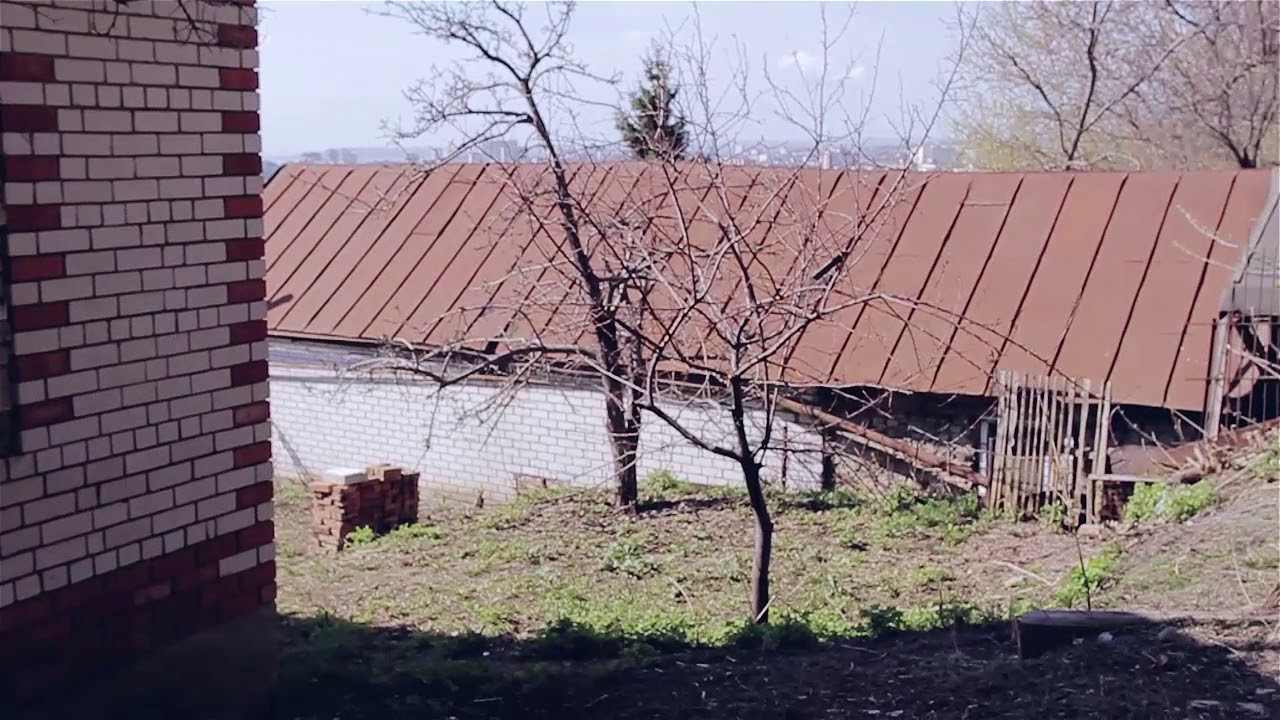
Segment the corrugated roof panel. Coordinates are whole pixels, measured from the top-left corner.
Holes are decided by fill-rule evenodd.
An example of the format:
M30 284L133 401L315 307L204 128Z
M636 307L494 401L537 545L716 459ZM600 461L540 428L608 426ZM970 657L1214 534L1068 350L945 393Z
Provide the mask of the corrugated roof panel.
M1119 348L1157 239L1179 176L1172 173L1141 173L1128 176L1092 266L1079 302L1072 310L1066 334L1057 352L1055 371L1073 379L1091 378L1095 383L1107 379ZM1128 382L1120 382L1128 394Z
M943 174L928 180L919 201L919 205L908 221L874 288L874 292L902 298L904 302L892 300L874 300L868 303L853 332L862 341L846 352L845 359L868 384L882 384L886 365L911 310L910 300L917 298L947 240L969 188L971 178L964 174ZM929 381L918 377L906 378L899 376L894 380L916 384Z
M1251 230L1264 205L1268 192L1268 176L1266 172L1238 172L1219 227L1211 246L1191 317L1188 321L1164 403L1169 407L1202 408L1206 397L1210 349L1212 341L1212 325L1231 282L1234 268L1247 247Z
M376 167L360 168L361 175L369 175L351 202L335 197L330 202L346 209L326 234L304 233L290 237L278 233L267 236L272 239L267 243L268 256L279 259L283 254L283 249L295 244L307 254L305 273L295 262L276 267L269 263L267 274L272 280L268 285L271 308L268 313L270 326L280 331L308 334L315 330L309 325L314 314L329 297L318 285L337 253L355 240L357 230L371 215L368 209L386 189L388 170Z
M1030 282L1014 282L1011 278L1032 278L1065 200L1073 176L1065 174L1032 173L1023 176L981 278L977 282L970 302L939 365L932 387L934 392L979 394L984 393L989 379L995 372L1018 311L1025 299Z
M923 305L912 309L886 369L882 384L893 386L913 378L931 382L948 347L960 318L964 316L988 260L991 255L1021 179L1020 175L1012 174L974 175L964 203L932 272L917 296Z
M853 240L853 255L861 257L871 240L859 238L866 228L867 216L876 200L881 185L891 173L879 172L842 173L840 183L826 182L833 186L823 211L823 227L829 231L834 239L832 245L842 251ZM850 336L851 326L862 308L854 306L821 323L817 323L806 331L804 339L791 357L792 375L797 382L814 382L816 378L828 378L836 358L832 348L842 348ZM828 307L838 307L855 301L859 294L851 289L851 282L834 288L828 303ZM821 259L814 259L809 265L816 265L813 278L834 259L838 253L826 253ZM857 261L843 260L856 269L868 269L871 263L864 264L859 268ZM900 175L893 174L895 181Z
M645 226L632 229L672 246L682 229L676 208L686 208L694 245L703 249L719 242L711 217L732 218L761 256L751 258L755 286L767 291L776 280L815 266L861 224L873 227L855 246L838 296L857 299L875 288L906 296L906 302L870 311L862 304L810 329L788 366L792 380L827 380L837 385L884 384L907 390L983 394L995 367L1039 374L1057 353L1060 371L1099 380L1111 370L1115 400L1198 410L1203 403L1210 325L1269 191L1267 172L1187 173L1166 214L1171 178L1136 173L1126 186L1121 175L1104 173L1038 173L1019 175L862 173L746 167L726 169L727 196L714 192L705 167L691 166L678 179L674 199L662 173L650 164L570 166L575 193L608 228L588 228L585 239L607 274L621 267L623 220ZM265 193L270 330L281 335L374 341L389 333L427 344L460 338L533 337L566 343L591 331L570 267L550 268L550 260L563 264L563 229L553 195L540 193L531 212L518 201L513 186L549 188L545 166L447 167L424 182L421 170L405 166L288 166L270 184ZM727 265L715 280L715 292L736 312L742 309L740 268ZM713 321L705 318L684 328L682 348L698 350ZM1212 229L1216 207L1223 215L1218 242L1207 242L1200 226ZM821 206L823 232L814 237L808 224ZM527 315L516 311L535 290L539 296ZM1196 258L1197 243L1210 257ZM548 272L565 278L547 283ZM1183 209L1199 219L1187 223Z
M1010 276L1010 282L1029 285L1027 294L1015 319L1009 339L998 364L999 368L1035 375L1045 375L1051 371L1051 365L1082 295L1086 277L1122 188L1126 176L1113 173L1076 174L1034 276Z
M883 180L880 189L870 204L871 225L865 234L865 240L855 244L852 258L847 261L846 284L851 297L856 300L870 296L874 291L883 270L923 194L924 180L922 176L890 172ZM857 358L863 344L879 342L862 334L859 323L867 310L867 302L860 302L847 310L832 317L830 324L845 331L840 348L834 355L828 376L848 379L847 384L869 384L877 381L880 368L859 367Z
M465 236L452 232L444 232L477 186L475 182L482 170L482 165L466 165L455 168L441 168L433 171L424 179L414 208L406 208L386 230L387 241L378 243L353 268L351 281L362 286L362 297L336 325L335 334L363 337L404 337L402 327L429 287L421 281L407 282L411 274L430 256L437 264L440 253L450 254L449 246L460 245ZM430 269L432 283L452 273L441 273L439 268L450 267L446 261ZM425 327L414 327L406 333L411 337L425 337Z
M1144 282L1121 342L1111 375L1115 384L1145 404L1158 405L1163 403L1175 362L1186 319L1190 315L1196 295L1186 288L1198 287L1211 241L1209 234L1199 231L1197 227L1216 231L1222 218L1232 181L1232 173L1188 173L1182 177L1170 203Z
M303 325L306 334L331 337L344 337L333 333L337 322L360 301L364 289L345 286L348 277L361 258L381 243L384 231L408 204L423 180L410 169L402 167L381 167L346 215L347 224L354 223L354 229L345 240L334 234L332 244L327 240L318 248L331 257L305 295L298 298L288 312L287 320L291 326Z
M273 254L267 258L268 270L277 262L294 263L301 260L313 245L312 241L326 230L327 226L316 227L314 223L322 210L327 210L335 204L334 192L351 172L350 168L337 167L330 169L301 171L291 178L291 182L278 201L284 206L285 212L280 214L272 213L273 226L269 228L264 225L264 232L287 240L282 243L278 243ZM304 247L302 253L291 253L290 248L301 238Z

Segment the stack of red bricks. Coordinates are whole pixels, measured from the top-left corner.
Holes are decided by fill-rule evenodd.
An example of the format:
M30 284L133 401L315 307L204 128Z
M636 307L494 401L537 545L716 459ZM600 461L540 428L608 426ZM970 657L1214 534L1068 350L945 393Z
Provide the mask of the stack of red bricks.
M348 536L358 528L367 527L380 534L399 526L417 521L419 504L418 473L404 473L401 468L384 465L370 466L364 473L329 473L324 481L315 482L310 485L313 497L312 511L314 536L319 550L335 552L342 549Z

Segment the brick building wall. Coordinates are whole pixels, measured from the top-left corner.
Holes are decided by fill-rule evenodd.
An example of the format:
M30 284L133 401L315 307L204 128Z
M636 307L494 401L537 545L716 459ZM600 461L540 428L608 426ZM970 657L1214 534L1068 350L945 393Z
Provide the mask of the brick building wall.
M0 698L42 690L70 675L84 674L274 603L274 578L258 124L256 12L251 2L79 0L35 3L0 1L0 130L3 142L4 274L9 326L4 354L12 391L11 432L0 472Z
M297 352L297 344L285 341L293 352L273 344L271 362L273 450L278 474L303 479L319 477L325 470L387 463L422 473L425 503L442 496L471 501L481 492L487 502L514 498L518 475L568 485L609 487L612 462L601 395L589 382L574 386L531 385L510 396L498 384L479 380L439 391L428 382L335 372L334 368L350 364L339 354ZM696 448L662 422L650 417L642 429L638 472L641 477L659 468L669 470L685 481L708 485L740 485L742 472L734 462ZM764 477L796 489L818 488L822 474L821 439L817 432L780 414L776 434L793 450L784 460L781 453L769 453L764 459ZM704 437L730 444L732 428L724 409L672 404L665 409Z

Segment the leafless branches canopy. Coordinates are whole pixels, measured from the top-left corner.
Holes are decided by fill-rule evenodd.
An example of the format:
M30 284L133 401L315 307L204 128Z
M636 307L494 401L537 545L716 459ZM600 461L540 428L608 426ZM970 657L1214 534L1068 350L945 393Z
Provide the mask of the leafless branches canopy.
M451 318L456 335L445 347L409 350L396 366L446 385L496 368L520 383L537 367L574 368L599 378L605 399L608 430L613 441L618 502L633 509L636 503L635 464L642 416L665 423L695 446L738 463L757 522L751 611L758 622L768 619L772 524L760 475L765 454L778 443L773 434L780 399L826 382L831 359L805 354L807 334L851 325L855 313L869 302L891 300L848 281L871 233L893 231L894 209L920 180L902 168L863 174L836 174L805 167L747 168L725 159L763 97L810 142L812 159L837 142L848 147L862 138L868 108L846 108L851 67L832 60L850 21L829 22L827 7L821 8L822 56L799 86L765 75L761 89L750 83L747 63L739 62L716 84L709 75L719 49L696 19L689 39L674 33L663 42L681 88L679 113L688 123L692 163L662 155L644 162L605 164L567 161L566 147L590 147L574 112L590 102L575 83L606 83L573 58L567 39L574 6L491 3L389 3L385 13L408 20L423 34L466 51L467 59L409 90L415 122L397 130L406 139L447 129L464 135L458 153L516 134L535 152L539 163L505 166L505 225L489 232L513 259L511 274L475 293L476 300ZM916 148L936 123L941 102L931 108L909 107L903 120L905 148ZM728 433L691 423L684 411L694 404L721 410L729 416ZM484 348L458 365L461 348ZM742 61L746 52L731 46L729 57ZM939 88L944 97L954 77L948 75Z
M972 47L962 67L962 88L955 121L973 162L983 169L1147 169L1161 167L1253 167L1280 163L1277 45L1280 40L1280 4L1267 0L1201 0L1048 2L985 4L961 11L960 19L975 28Z

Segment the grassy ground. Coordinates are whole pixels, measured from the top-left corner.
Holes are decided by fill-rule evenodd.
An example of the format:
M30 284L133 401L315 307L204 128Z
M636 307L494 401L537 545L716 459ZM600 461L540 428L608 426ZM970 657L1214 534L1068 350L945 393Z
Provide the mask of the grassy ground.
M1016 663L1003 618L1032 607L1092 604L1230 611L1258 602L1277 581L1277 486L1246 471L1216 495L1222 502L1182 524L1158 523L1114 536L1081 539L1030 523L1016 524L985 516L969 498L926 499L904 494L870 500L846 494L777 497L773 622L766 631L746 623L752 518L742 496L657 478L646 487L647 508L637 518L617 514L599 492L550 493L483 510L437 509L418 524L328 557L309 551L306 498L298 491L282 487L277 504L278 603L285 620L281 707L292 717L1028 717L1249 717L1255 701L1275 708L1277 652L1267 626L1194 627L1156 639L1140 634L1115 638L1101 658L1093 648L1074 647L1040 662ZM1196 698L1221 703L1194 707Z

